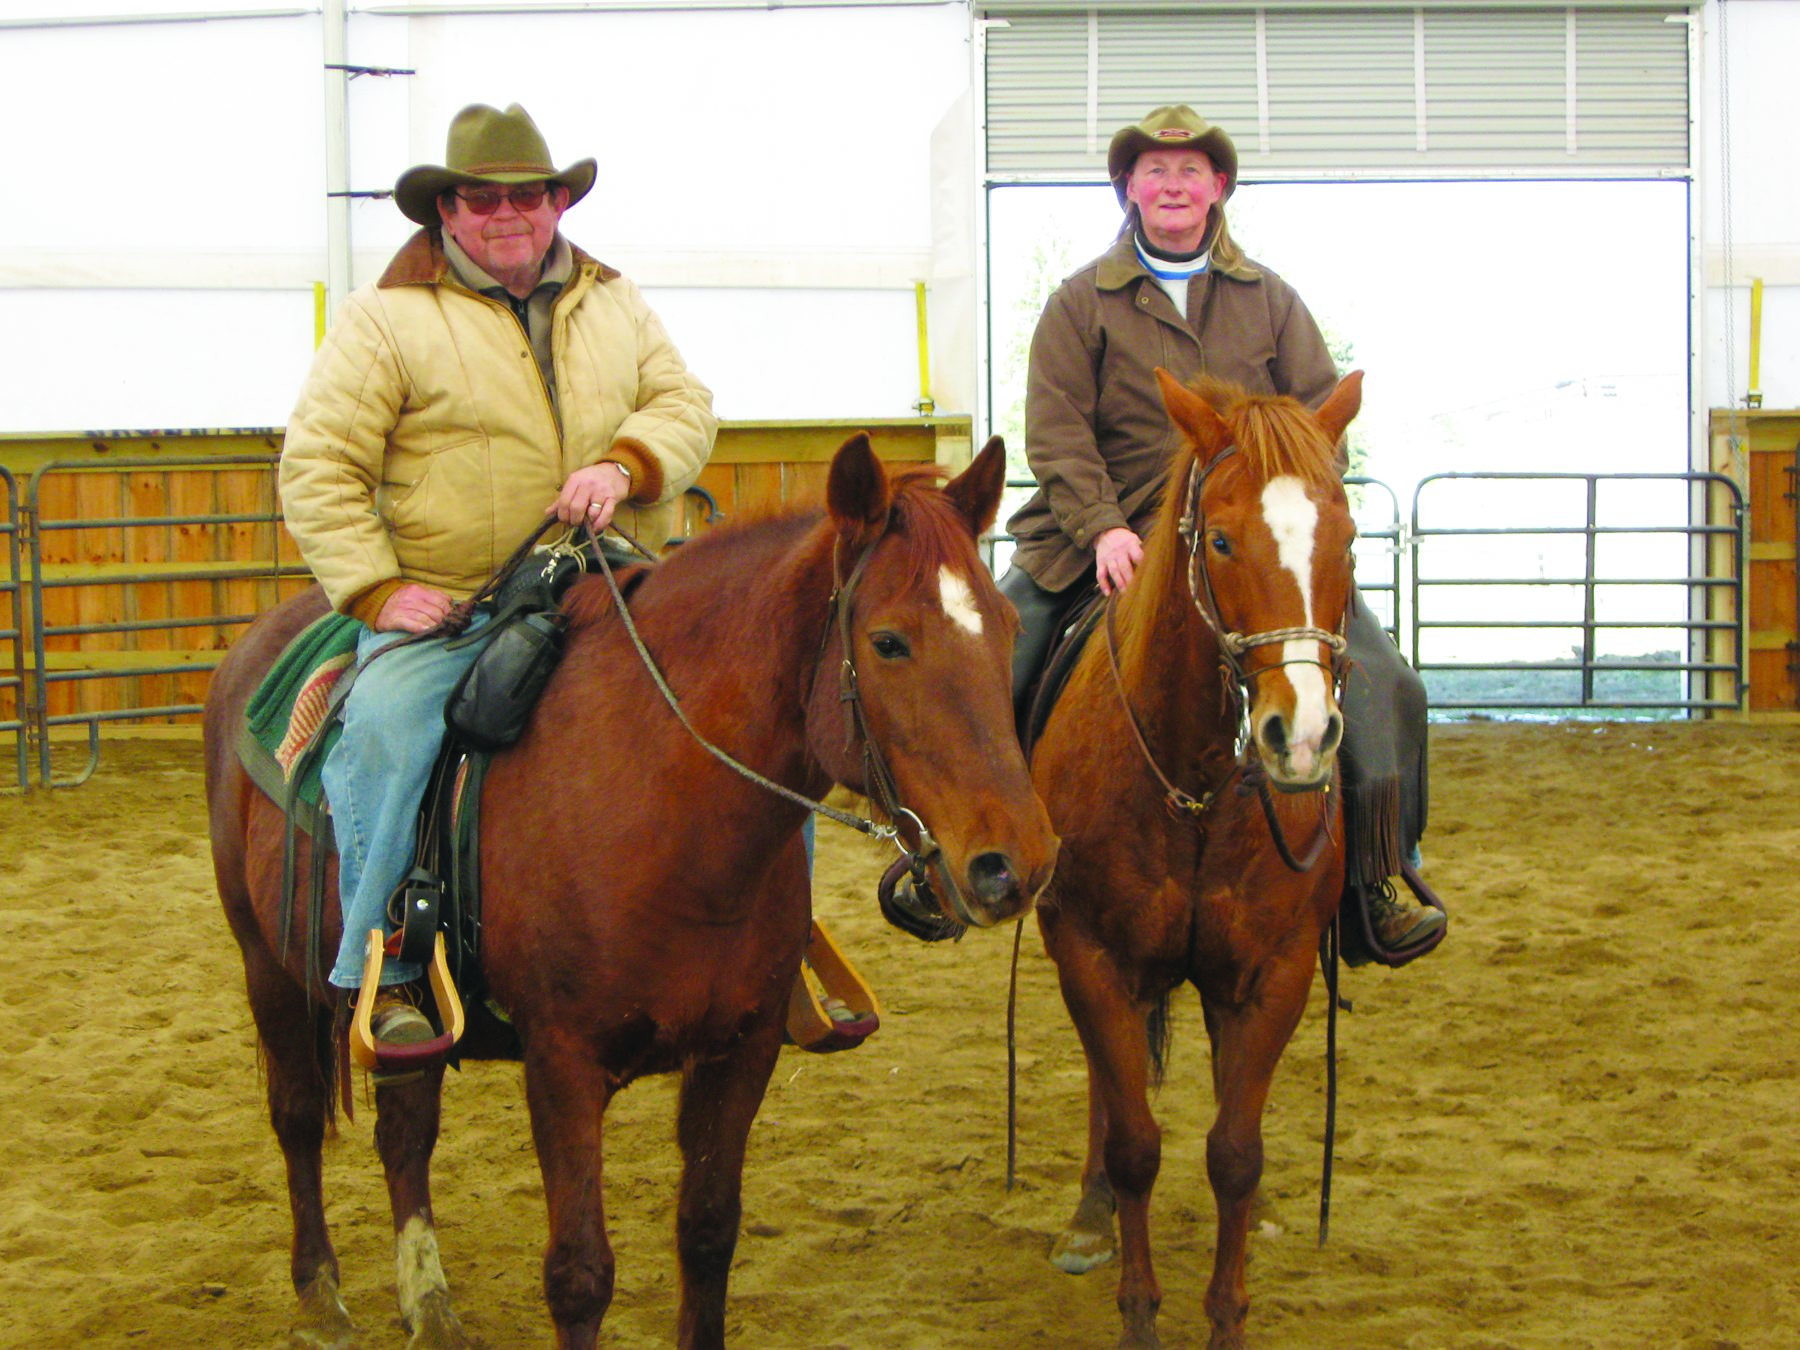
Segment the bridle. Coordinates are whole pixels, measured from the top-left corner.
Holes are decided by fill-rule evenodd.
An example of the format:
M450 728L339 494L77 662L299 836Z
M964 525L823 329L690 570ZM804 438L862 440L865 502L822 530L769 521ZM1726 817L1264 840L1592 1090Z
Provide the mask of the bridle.
M1266 771L1252 750L1249 720L1252 681L1271 670L1293 664L1311 664L1326 672L1336 700L1341 702L1348 663L1346 656L1348 608L1336 632L1312 626L1295 626L1244 634L1228 629L1222 619L1202 546L1208 529L1202 499L1207 478L1226 460L1240 452L1234 443L1221 451L1203 469L1190 463L1178 533L1188 544L1187 586L1195 610L1216 637L1225 699L1237 708L1232 770L1220 785L1196 798L1172 783L1159 767L1130 706L1118 662L1112 596L1106 601L1106 636L1113 677L1127 721L1143 757L1165 791L1165 801L1172 812L1198 818L1209 809L1226 782L1237 776L1241 792L1256 791L1279 855L1293 872L1309 871L1327 843L1329 830L1319 829L1304 857L1294 856L1273 806ZM1274 660L1246 669L1243 657L1257 648L1290 641L1314 641L1327 647L1332 654L1329 664L1307 657ZM1329 792L1330 781L1315 790Z
M1202 544L1208 532L1202 499L1206 481L1223 462L1240 452L1234 443L1212 458L1203 471L1197 463L1190 463L1186 484L1186 499L1178 532L1188 545L1187 579L1190 597L1198 614L1215 635L1219 648L1221 672L1239 713L1233 758L1244 765L1250 744L1248 716L1252 681L1273 669L1294 664L1316 665L1327 674L1335 699L1341 701L1346 670L1348 607L1335 633L1312 626L1285 627L1244 635L1224 626ZM1324 645L1333 653L1329 665L1309 656L1274 660L1246 670L1242 657L1256 648L1290 641L1311 641Z
M840 701L846 705L846 738L862 738L865 785L892 823L883 824L812 799L749 768L708 740L691 723L640 636L607 558L590 528L587 532L591 555L598 557L622 622L642 662L661 695L686 730L703 749L744 778L792 802L878 840L892 841L909 865L918 872L941 858L942 849L917 814L902 804L891 772L867 726L854 663L850 620L856 589L886 530L877 533L860 555L847 581L843 579L839 541L833 544L833 586L812 679L808 683L807 702L834 626L840 635L841 655L839 674ZM918 847L909 845L899 827L904 819L916 827ZM647 557L652 557L639 544L617 531ZM952 887L948 869L938 869Z
M892 823L865 831L892 840L916 879L942 859L942 849L919 815L901 803L897 783L869 727L854 662L851 617L855 594L867 566L885 534L885 529L868 543L852 568L847 582L842 575L841 539L833 542L834 587L829 603L827 625L820 644L820 660L834 621L840 641L839 700L845 710L846 745L861 741L864 788ZM938 868L938 872L955 901L958 910L966 911L949 868ZM917 847L908 844L899 827L903 819L910 822L917 834Z

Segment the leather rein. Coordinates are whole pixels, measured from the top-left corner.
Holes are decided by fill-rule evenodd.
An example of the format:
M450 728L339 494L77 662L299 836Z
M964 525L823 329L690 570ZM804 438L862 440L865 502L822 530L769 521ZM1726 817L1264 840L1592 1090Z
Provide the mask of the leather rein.
M1197 462L1190 464L1185 486L1186 496L1179 531L1188 548L1187 582L1191 603L1217 640L1222 687L1228 708L1235 705L1237 715L1232 768L1220 784L1196 798L1173 783L1160 768L1130 705L1117 658L1114 593L1105 604L1107 649L1113 678L1127 722L1142 757L1164 790L1164 800L1172 813L1199 820L1231 779L1239 778L1239 793L1256 792L1280 858L1293 872L1306 872L1317 861L1330 835L1326 828L1318 829L1303 858L1295 857L1273 806L1266 770L1252 751L1249 718L1252 681L1271 670L1294 664L1314 664L1326 673L1340 702L1347 667L1344 617L1336 633L1311 626L1284 627L1245 635L1228 628L1222 619L1203 549L1207 526L1201 497L1208 477L1239 449L1233 444L1214 456L1202 472ZM1244 657L1257 648L1290 641L1316 641L1333 653L1329 665L1314 658L1288 658L1246 668ZM1330 782L1315 790L1330 792Z
M744 778L792 802L878 840L891 841L914 868L923 868L941 857L941 848L919 816L901 803L892 773L867 727L854 664L850 618L857 586L883 535L878 534L865 549L844 581L838 540L833 542L833 587L814 669L822 661L835 620L842 648L839 675L840 701L846 705L846 740L862 739L865 786L893 823L885 824L839 809L795 791L746 766L707 739L688 718L641 637L610 566L591 527L584 526L592 555L598 558L626 632L660 694L685 729L703 749ZM903 817L915 825L919 843L915 849L906 841L898 826ZM634 539L612 527L640 553L654 560Z

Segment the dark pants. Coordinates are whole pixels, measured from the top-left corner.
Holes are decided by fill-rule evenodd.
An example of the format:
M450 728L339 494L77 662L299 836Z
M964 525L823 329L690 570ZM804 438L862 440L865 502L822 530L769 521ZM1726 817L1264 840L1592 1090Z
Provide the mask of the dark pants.
M1425 687L1358 593L1354 596L1346 632L1350 665L1341 706L1345 724L1340 760L1347 805L1368 823L1351 831L1352 870L1371 883L1398 871L1398 858L1410 854L1425 830L1427 815L1427 707ZM1013 686L1015 706L1022 705L1066 616L1088 588L1078 584L1061 593L1048 592L1015 565L1000 580L999 589L1016 607L1022 624L1014 651ZM1392 818L1394 798L1398 800L1398 822L1381 823Z

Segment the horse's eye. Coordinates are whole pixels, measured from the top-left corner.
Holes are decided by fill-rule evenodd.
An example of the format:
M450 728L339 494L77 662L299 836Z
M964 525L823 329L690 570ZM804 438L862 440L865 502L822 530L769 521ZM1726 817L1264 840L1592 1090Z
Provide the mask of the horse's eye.
M906 642L900 636L887 632L873 634L870 641L877 655L886 660L897 660L910 656L910 650Z
M1214 552L1223 557L1231 557L1232 549L1229 539L1221 532L1214 530L1209 537L1209 543Z

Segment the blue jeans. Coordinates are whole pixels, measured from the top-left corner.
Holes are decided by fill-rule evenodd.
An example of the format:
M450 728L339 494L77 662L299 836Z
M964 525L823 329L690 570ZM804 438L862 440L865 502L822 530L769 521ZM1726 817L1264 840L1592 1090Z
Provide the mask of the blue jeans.
M339 988L354 989L361 986L368 931L377 927L387 933L386 900L411 869L416 846L417 814L446 730L442 712L450 691L481 650L479 643L447 651L445 639L431 639L390 652L360 671L343 708L343 734L323 765L322 780L330 805L339 858L339 890L345 930L330 981ZM380 978L383 986L415 979L423 972L420 966L386 958ZM406 635L366 630L358 643L359 663ZM486 622L488 615L478 614L473 627Z

